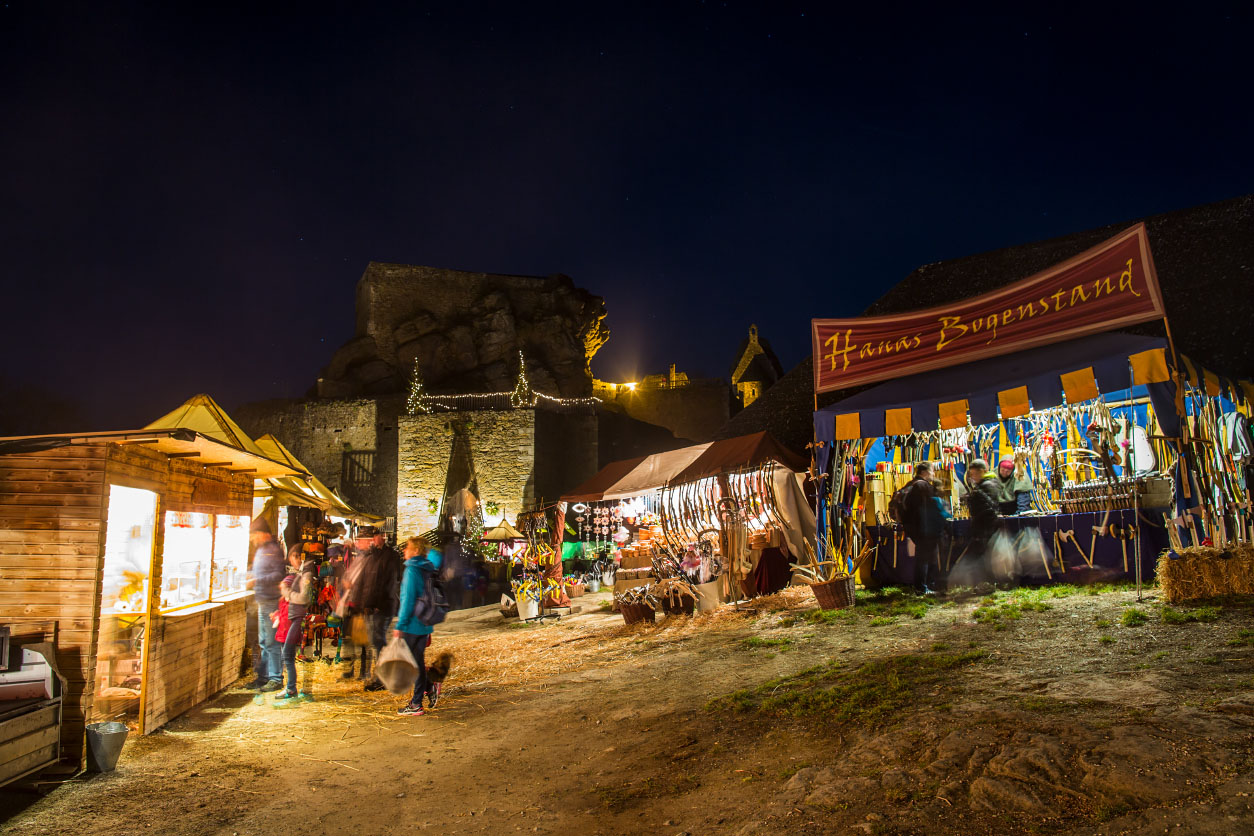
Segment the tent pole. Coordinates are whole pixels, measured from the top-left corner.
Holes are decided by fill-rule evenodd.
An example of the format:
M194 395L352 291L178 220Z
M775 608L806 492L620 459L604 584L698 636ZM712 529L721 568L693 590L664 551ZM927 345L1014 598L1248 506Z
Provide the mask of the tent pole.
M1195 471L1195 463L1190 436L1187 412L1185 405L1185 389L1181 376L1181 355L1177 352L1167 316L1164 312L1162 319L1172 361L1171 376L1177 388L1175 402L1180 424L1180 434L1176 440L1181 482L1179 489L1185 499L1191 499L1190 475ZM1197 534L1193 533L1195 547Z

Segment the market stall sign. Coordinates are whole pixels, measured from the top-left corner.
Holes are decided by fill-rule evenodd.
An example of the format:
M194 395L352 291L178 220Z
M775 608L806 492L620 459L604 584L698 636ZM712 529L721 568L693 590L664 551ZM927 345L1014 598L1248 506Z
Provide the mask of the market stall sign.
M196 479L193 485L192 504L198 506L206 506L226 509L230 503L229 487L224 483L218 481L202 479Z
M1144 224L1139 224L1069 260L1001 289L944 306L892 316L811 320L815 392L826 392L945 367L1161 318L1164 310Z

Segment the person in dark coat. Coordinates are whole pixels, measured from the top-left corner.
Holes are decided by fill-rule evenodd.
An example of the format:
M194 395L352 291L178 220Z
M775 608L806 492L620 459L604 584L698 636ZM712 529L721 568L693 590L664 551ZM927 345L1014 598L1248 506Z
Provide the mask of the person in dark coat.
M935 522L939 515L939 510L936 505L936 493L931 479L932 473L931 463L924 462L916 465L913 480L908 486L904 501L904 510L902 522L906 535L915 545L914 587L919 593L930 594L928 579L931 565L938 560L941 526Z
M987 463L982 459L976 458L968 466L966 479L970 490L967 500L971 521L970 535L973 541L985 544L1000 527L1000 507L1003 494L1003 484L998 477L989 473Z
M365 682L364 688L368 691L382 690L385 686L370 672L370 649L373 645L375 659L386 642L388 624L397 613L401 565L400 556L386 544L381 532L371 526L363 526L358 529L355 560L360 561L350 598L353 612L365 618L370 643L360 648L361 667L360 676ZM352 676L351 662L347 676Z

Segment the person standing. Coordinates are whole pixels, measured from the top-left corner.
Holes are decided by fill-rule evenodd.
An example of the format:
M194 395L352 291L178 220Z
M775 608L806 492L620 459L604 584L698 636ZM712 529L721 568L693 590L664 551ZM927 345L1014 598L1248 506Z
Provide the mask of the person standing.
M970 491L967 500L971 521L970 533L972 540L986 543L1000 527L1000 508L1004 486L998 477L989 473L987 463L982 459L977 458L972 461L967 470L966 479Z
M998 492L999 512L1001 516L1012 516L1030 510L1032 484L1016 472L1016 463L1014 457L1005 457L999 463L995 483L990 483L990 487L995 486Z
M282 552L264 518L258 518L250 525L250 539L255 549L252 570L248 585L253 590L258 612L258 648L255 679L249 684L249 688L265 692L278 691L282 686L281 651L275 636L275 617L280 596L280 584L286 574Z
M420 537L410 537L406 544L404 553L405 559L400 589L399 617L394 635L403 639L413 655L417 665L417 674L410 702L398 710L400 716L420 716L424 714L423 697L427 696L431 709L436 706L439 696L440 683L428 683L424 649L429 645L433 628L419 619L415 612L415 606L419 598L425 594L427 581L436 579L443 559L439 551L432 549Z
M385 644L388 626L397 611L401 562L398 554L387 545L381 532L372 526L361 526L358 531L356 542L356 579L350 594L354 610L365 618L369 642L359 648L361 663L360 677L365 681L364 689L368 691L382 690L384 686L370 671L370 651L373 646L375 659Z
M464 576L467 569L467 555L460 535L453 534L446 539L442 557L442 564L440 568L440 578L450 609L454 610L464 608Z
M293 544L288 554L288 562L291 572L280 585L281 598L286 604L287 629L282 644L282 659L286 681L285 691L274 703L276 708L288 707L299 701L312 700L311 694L298 689L296 669L296 658L303 644L303 626L314 587L317 565L312 559L304 559L301 543Z
M941 526L933 481L931 463L924 462L915 465L913 481L909 485L904 501L904 511L902 523L906 534L915 545L914 587L917 592L924 594L932 594L927 582L931 564L938 560Z

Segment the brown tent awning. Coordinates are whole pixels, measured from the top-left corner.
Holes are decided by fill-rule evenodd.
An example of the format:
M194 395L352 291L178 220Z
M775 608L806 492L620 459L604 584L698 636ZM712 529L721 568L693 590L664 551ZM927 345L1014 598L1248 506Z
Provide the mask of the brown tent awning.
M604 493L628 473L645 460L645 456L613 462L608 464L597 473L570 493L561 497L562 501L571 502L593 502L601 500Z
M682 471L670 480L670 484L681 484L720 474L760 465L768 461L774 461L797 473L807 470L808 463L804 458L785 447L766 431L756 433L715 442Z

